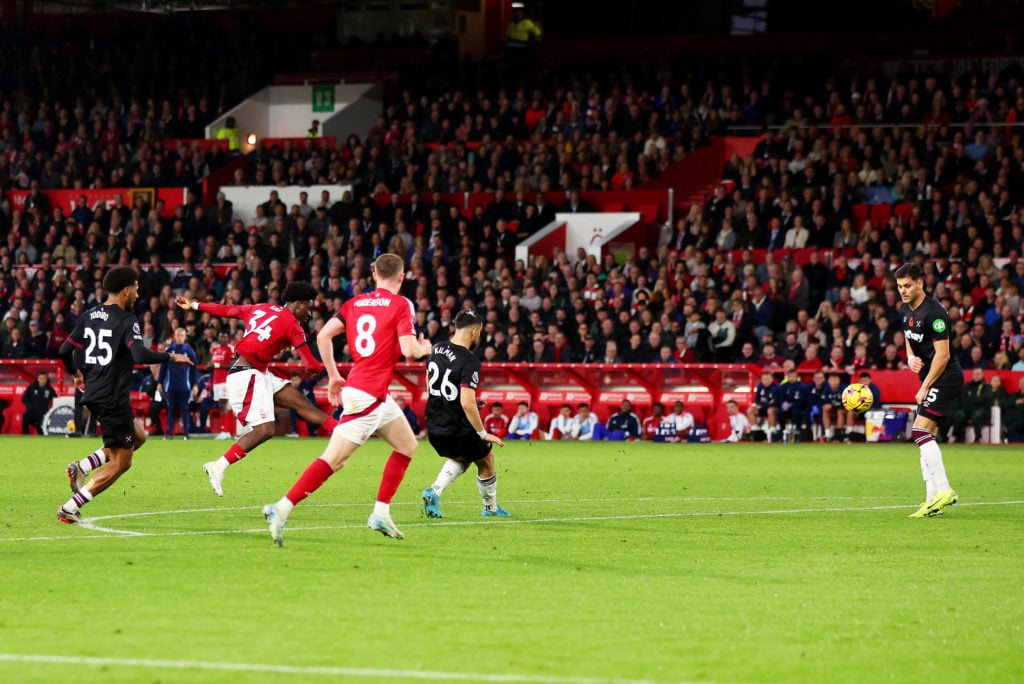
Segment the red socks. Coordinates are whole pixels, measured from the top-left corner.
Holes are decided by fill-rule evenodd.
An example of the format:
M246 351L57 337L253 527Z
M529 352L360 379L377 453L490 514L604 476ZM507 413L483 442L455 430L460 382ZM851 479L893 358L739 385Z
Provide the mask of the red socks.
M237 443L231 445L231 446L224 455L224 457L227 461L229 465L234 463L242 459L247 455L245 451L240 448Z
M338 425L340 423L332 417L328 416L322 425L322 429L330 435Z
M233 413L229 410L221 414L221 431L233 435L235 418Z
M318 457L305 470L285 496L294 505L302 501L324 484L334 472L329 464ZM376 500L389 505L405 475L412 458L394 450L386 462Z
M303 500L322 486L333 473L331 466L324 460L317 458L308 466L285 496L293 505Z
M384 468L376 500L382 503L390 504L392 499L403 479L409 464L412 458L396 451L393 451L389 457Z

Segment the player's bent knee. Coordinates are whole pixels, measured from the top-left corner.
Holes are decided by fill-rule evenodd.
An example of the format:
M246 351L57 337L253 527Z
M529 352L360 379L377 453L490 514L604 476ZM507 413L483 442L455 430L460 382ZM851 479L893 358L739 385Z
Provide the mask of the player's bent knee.
M111 458L107 467L111 467L113 471L119 475L124 473L131 469L132 465L132 460L130 456L124 456L117 458Z
M275 433L275 423L271 422L266 423L254 427L252 432L257 441L258 445L272 438Z

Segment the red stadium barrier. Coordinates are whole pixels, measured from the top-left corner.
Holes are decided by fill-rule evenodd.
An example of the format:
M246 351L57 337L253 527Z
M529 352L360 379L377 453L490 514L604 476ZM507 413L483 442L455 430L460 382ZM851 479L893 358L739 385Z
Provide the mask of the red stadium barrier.
M229 151L229 142L227 139L205 138L171 138L162 141L163 148L167 151L172 152L176 152L180 144L187 150L191 152L193 145L198 144L200 148L204 153L209 151L214 147L220 147L226 155Z
M89 189L65 189L41 190L41 194L48 198L51 208L58 206L62 208L65 216L70 216L79 197L84 195L90 208L102 202L108 208L114 205L116 199L119 195L127 207L132 207L136 195L142 195L149 204L156 199L163 199L165 203L164 217L173 215L175 207L186 202L185 187L168 187L159 189L147 188L106 188L101 190ZM5 193L12 209L23 211L26 198L30 192L25 190L10 190Z
M287 146L293 149L305 149L308 147L315 149L328 150L332 149L336 146L337 140L335 136L324 136L316 138L298 137L270 137L258 138L258 144L263 148L270 148L276 146L279 148L283 148Z
M726 401L735 400L743 409L750 405L755 384L760 380L761 368L751 365L725 364L558 364L496 363L483 366L479 394L487 403L502 402L509 413L519 401L527 401L545 426L563 404L588 403L600 419L605 420L627 398L641 416L648 416L654 401L670 405L680 399L698 421L712 421L722 415ZM5 411L4 434L20 433L21 395L42 369L51 374L51 382L61 397L74 394L72 380L58 360L0 360L0 397L10 404ZM422 416L426 402L426 366L420 363L401 363L396 366L390 387L392 395L402 396L417 415ZM884 404L912 404L919 385L915 376L908 371L870 370L872 380L880 389ZM985 371L986 381L999 374L1008 393L1016 390L1024 372ZM296 363L273 363L270 370L284 378L295 372L306 374L304 365ZM146 418L150 400L145 393L132 392L132 402L135 415ZM327 399L327 385L325 379L313 389L318 405L327 412L332 412ZM346 377L353 364L338 364L342 377ZM970 379L970 371L965 371L965 379Z

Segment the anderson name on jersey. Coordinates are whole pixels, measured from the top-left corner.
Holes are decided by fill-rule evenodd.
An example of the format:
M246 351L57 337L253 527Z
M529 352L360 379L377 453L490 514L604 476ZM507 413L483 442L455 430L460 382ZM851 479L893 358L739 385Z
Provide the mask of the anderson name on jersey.
M343 304L337 315L345 324L346 340L354 365L344 384L383 400L387 395L395 364L402 357L399 338L408 335L415 336L413 303L403 296L379 288L371 292L358 295Z

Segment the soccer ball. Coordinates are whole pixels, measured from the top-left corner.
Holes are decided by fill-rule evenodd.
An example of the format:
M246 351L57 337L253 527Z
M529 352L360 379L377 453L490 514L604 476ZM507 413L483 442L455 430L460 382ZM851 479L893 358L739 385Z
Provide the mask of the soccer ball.
M873 396L869 387L863 384L855 383L846 387L842 393L842 405L849 411L858 414L862 414L869 410L873 403Z

